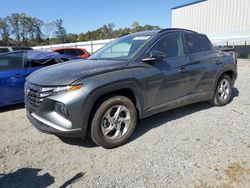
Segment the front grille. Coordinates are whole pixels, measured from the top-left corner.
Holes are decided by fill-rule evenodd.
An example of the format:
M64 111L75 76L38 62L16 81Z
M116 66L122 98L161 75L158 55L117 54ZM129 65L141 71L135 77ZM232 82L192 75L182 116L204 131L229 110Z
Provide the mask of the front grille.
M39 86L26 82L25 85L25 101L26 105L28 105L36 108L40 106L44 99L53 94L53 88L46 88Z

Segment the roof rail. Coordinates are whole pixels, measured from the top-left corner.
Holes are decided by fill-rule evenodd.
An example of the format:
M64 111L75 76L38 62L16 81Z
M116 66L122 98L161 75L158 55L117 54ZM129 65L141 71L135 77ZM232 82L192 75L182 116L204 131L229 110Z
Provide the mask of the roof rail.
M124 35L123 33L120 37L119 35L119 38L130 34L132 33L126 33Z
M198 33L196 32L191 30L179 28L166 28L168 29L163 29L158 33L161 33L169 31L179 31L177 30L181 31L185 31L193 33Z

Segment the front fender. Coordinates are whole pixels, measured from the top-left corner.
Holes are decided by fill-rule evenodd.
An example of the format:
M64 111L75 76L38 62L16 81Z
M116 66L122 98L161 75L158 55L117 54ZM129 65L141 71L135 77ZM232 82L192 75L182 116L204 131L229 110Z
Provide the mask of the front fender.
M81 110L83 116L82 119L82 125L83 133L86 133L89 124L89 120L91 113L96 101L101 97L107 94L123 89L128 89L132 91L136 99L136 106L139 112L139 116L143 112L144 108L145 93L143 73L143 69L137 68L135 69L129 69L112 72L107 73L94 76L86 79L82 81L83 85L84 85L83 89L86 97Z

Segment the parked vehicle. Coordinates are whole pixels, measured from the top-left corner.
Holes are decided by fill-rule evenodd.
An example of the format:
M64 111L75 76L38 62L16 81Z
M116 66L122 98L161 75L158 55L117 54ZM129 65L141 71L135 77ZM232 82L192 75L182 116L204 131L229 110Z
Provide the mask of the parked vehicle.
M105 148L111 148L119 146L127 141L134 131L137 123L137 119L145 118L157 113L200 101L209 101L216 106L224 106L230 101L233 86L237 76L236 62L232 56L221 55L217 54L208 38L204 35L192 31L181 29L164 29L166 30L141 32L124 36L112 42L97 52L84 62L79 61L60 65L55 65L34 73L27 78L25 89L27 116L31 123L41 131L65 137L71 136L84 138L88 134L95 143Z
M70 60L77 59L81 59L76 57L71 56L61 55L57 53L51 52L43 52L32 50L27 51L19 51L0 54L0 89L1 93L0 100L0 106L10 105L24 102L24 87L25 79L28 75L37 70L46 66Z
M75 56L80 57L84 59L87 59L90 55L89 51L88 53L86 49L80 48L56 48L58 49L54 49L51 51L57 52L61 54L65 54Z
M0 46L0 54L10 52L16 51L29 50L34 50L30 47L8 47Z

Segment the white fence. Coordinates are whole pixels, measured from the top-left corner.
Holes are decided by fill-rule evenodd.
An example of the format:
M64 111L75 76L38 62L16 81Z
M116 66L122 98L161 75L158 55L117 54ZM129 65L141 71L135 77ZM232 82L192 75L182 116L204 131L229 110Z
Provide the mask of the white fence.
M83 42L69 43L52 45L40 46L33 47L33 49L45 51L49 51L55 48L67 47L71 48L84 48L89 52L92 54L105 45L116 39L106 39L104 40L99 40ZM246 36L242 36L242 38L226 38L220 37L208 36L213 44L216 45L250 45L250 36L248 39Z
M52 45L40 46L32 47L33 49L38 50L45 51L49 51L56 48L66 47L71 48L85 48L88 52L92 53L91 54L95 52L102 47L107 44L116 39L107 39L105 40L99 40L83 42L70 43L60 44Z

